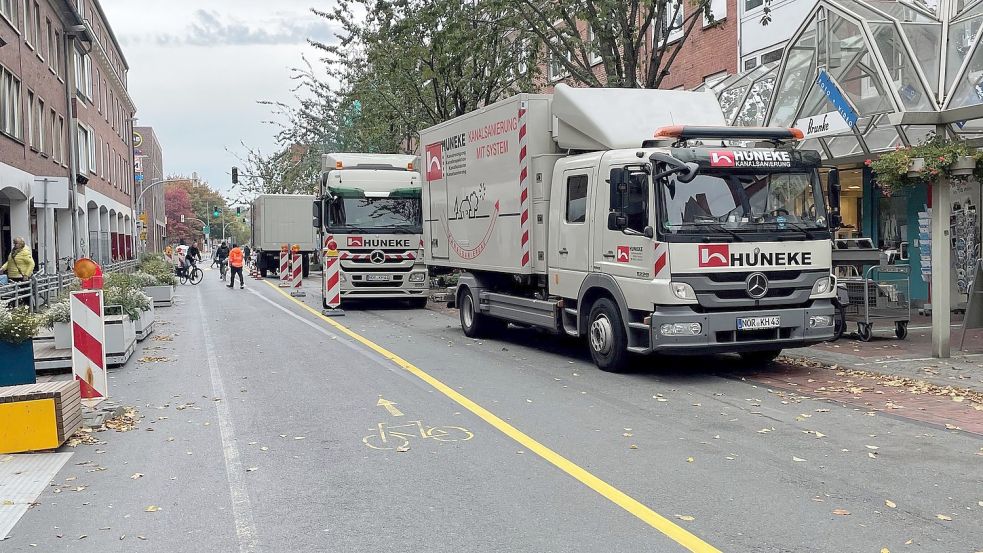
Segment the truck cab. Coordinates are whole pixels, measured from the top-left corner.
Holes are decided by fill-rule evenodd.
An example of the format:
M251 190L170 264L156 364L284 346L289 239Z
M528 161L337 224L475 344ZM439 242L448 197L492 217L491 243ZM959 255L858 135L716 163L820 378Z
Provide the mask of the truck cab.
M663 141L653 141L637 150L613 150L568 157L556 162L551 190L551 208L548 240L550 293L565 299L561 325L568 333L587 336L593 357L599 364L616 363L622 352L714 353L735 352L761 360L773 358L782 348L808 345L832 338L834 286L831 278L830 220L818 175L819 154L779 145L778 140L791 140L796 134L786 129L671 128L662 132ZM721 138L775 139L763 147L720 146ZM613 296L614 301L597 303L597 296ZM702 144L716 138L717 147Z
M429 284L422 251L421 187L419 173L414 171L415 155L332 153L322 157L322 174L319 193L314 202L314 223L320 235L323 252L327 255L329 243L335 245L340 265L341 300L391 298L409 300L414 306L425 307L429 293Z

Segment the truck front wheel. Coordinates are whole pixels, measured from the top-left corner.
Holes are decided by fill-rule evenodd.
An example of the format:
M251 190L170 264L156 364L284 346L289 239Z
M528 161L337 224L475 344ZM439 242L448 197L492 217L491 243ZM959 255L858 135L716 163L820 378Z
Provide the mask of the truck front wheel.
M465 335L471 338L477 338L489 335L494 330L504 327L504 322L490 317L481 313L478 307L476 299L470 288L464 287L460 293L458 299L458 303L461 325Z
M629 358L627 348L627 337L624 324L619 310L614 302L607 298L602 298L593 304L589 318L588 339L591 355L598 368L608 372L623 372L627 368Z

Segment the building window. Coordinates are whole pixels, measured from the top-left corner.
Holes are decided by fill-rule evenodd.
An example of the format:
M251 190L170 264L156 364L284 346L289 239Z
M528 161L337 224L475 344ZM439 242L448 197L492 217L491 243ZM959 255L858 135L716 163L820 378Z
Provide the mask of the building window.
M65 130L65 121L64 117L59 115L58 118L58 140L59 156L62 166L66 164L68 157L68 152L67 148L69 142L65 140L66 135Z
M782 47L778 49L761 55L761 63L762 65L778 61L782 58L784 50Z
M86 14L85 13L85 5L83 0L76 0L75 5L76 3L76 9L79 14L80 17L84 19Z
M45 28L46 32L46 57L49 67L53 70L56 63L57 49L53 27L50 19L46 19L46 24Z
M74 61L76 84L77 91L88 99L92 97L92 75L91 60L89 56L74 49Z
M752 57L753 58L745 59L743 67L746 72L747 71L755 68L758 64L756 58Z
M745 0L744 4L745 8L745 13L756 9L760 7L764 4L764 0Z
M587 46L589 49L589 57L590 65L593 66L602 63L602 58L600 54L600 48L599 41L593 30L592 26L588 25L587 32Z
M106 160L102 156L103 142L101 137L97 136L96 139L97 148L96 163L96 171L99 176L105 178L106 168Z
M39 97L37 98L36 115L36 128L37 140L36 149L44 155L46 152L46 147L47 147L45 138L46 132L45 115L46 113L44 100Z
M552 81L559 80L567 75L566 69L558 55L552 52L550 52L548 56L548 78ZM567 51L566 55L568 62L571 58L571 54ZM555 43L554 43L555 46L561 47Z
M21 108L21 81L4 67L0 66L0 126L3 132L18 139L22 139Z
M53 161L58 162L61 150L58 132L58 116L54 109L50 109L49 114L49 125L47 128L50 139L48 143L47 153L49 153Z
M56 30L55 33L56 53L55 68L55 72L58 77L63 77L62 69L65 65L65 55L64 46L61 33Z
M0 0L0 14L10 22L12 26L16 27L16 20L15 7L14 0Z
M41 36L42 38L41 13L39 4L36 0L33 4L33 15L31 32L33 43L36 47L36 52L40 57L42 54L42 47Z
M78 124L78 131L77 154L79 162L79 172L84 174L90 172L94 172L94 157L93 148L94 150L93 134L91 130L82 124Z
M654 35L656 26L653 26L653 37L657 48L662 42L664 37L668 36L666 43L671 43L682 38L684 33L682 26L684 17L684 7L681 3L671 2L666 5L666 15L661 24L658 35Z
M727 0L710 0L710 6L709 4L710 12L714 18L714 23L724 20L727 16ZM706 27L712 23L704 16L703 19L703 26Z
M566 213L565 217L567 223L584 223L586 218L588 187L588 179L587 175L575 175L567 178L567 182Z
M29 146L36 149L36 136L35 109L36 101L34 92L28 89L27 110L28 119L27 132L27 141Z

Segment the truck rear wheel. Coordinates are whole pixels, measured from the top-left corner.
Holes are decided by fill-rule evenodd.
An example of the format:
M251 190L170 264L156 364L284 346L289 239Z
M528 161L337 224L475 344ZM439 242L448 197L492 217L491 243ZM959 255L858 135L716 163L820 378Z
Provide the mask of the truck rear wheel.
M460 293L458 299L458 303L461 325L465 335L471 338L478 338L486 336L505 326L505 322L480 313L476 300L470 288L464 287Z
M624 324L619 310L613 301L607 298L602 298L593 304L589 317L588 340L591 355L597 367L604 371L611 372L623 372L628 368L629 354L627 350L627 337Z

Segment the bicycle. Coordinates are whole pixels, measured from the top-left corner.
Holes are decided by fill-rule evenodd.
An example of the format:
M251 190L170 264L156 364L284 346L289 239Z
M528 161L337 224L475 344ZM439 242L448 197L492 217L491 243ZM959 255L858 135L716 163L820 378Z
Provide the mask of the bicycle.
M186 284L189 282L193 285L199 284L203 278L203 271L195 263L191 263L190 267L177 267L175 271L182 285Z
M404 425L394 426L388 426L384 423L378 423L377 429L378 433L369 435L363 438L363 443L368 447L379 450L404 449L409 447L409 438L431 438L440 442L446 442L467 441L473 438L473 433L466 429L454 426L434 427L428 427L423 425L422 421L416 420ZM404 430L394 431L394 429L412 429L412 432Z

